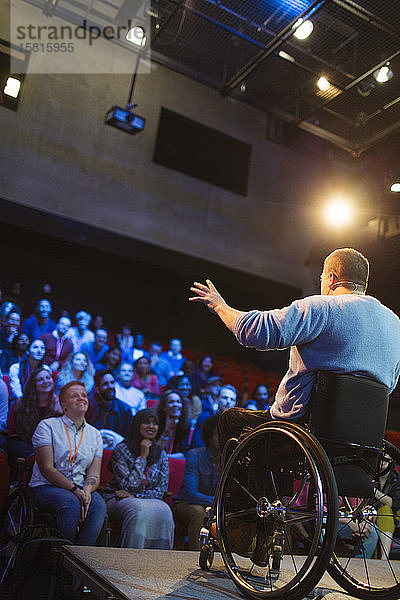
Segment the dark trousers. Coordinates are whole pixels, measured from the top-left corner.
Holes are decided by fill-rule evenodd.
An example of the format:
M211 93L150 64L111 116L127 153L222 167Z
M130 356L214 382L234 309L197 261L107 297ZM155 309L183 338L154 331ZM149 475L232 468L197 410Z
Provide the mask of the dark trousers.
M226 442L231 438L239 438L242 433L250 433L250 431L263 424L272 420L269 410L263 410L253 411L238 407L234 407L226 410L221 414L218 420L218 430L219 450L222 454L222 450Z

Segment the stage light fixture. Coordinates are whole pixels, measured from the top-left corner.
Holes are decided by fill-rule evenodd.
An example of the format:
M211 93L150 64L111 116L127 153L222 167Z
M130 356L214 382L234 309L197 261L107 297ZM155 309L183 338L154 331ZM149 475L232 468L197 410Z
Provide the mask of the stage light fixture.
M126 40L137 46L144 46L146 42L145 32L143 28L139 26L135 26L128 31L126 35Z
M393 76L393 73L389 66L388 62L386 65L377 70L373 73L373 76L378 83L385 83L389 81Z
M343 200L339 198L334 200L326 206L325 211L325 218L328 224L336 226L346 225L350 222L353 216L353 209L348 203Z
M322 91L327 91L330 87L330 83L325 77L321 76L318 80L317 84L318 88Z
M15 78L10 76L7 80L5 86L3 90L3 93L14 98L18 97L21 85L21 81Z
M314 28L313 23L309 20L304 21L301 17L294 25L293 28L295 31L293 35L299 40L304 40L308 38L311 34Z

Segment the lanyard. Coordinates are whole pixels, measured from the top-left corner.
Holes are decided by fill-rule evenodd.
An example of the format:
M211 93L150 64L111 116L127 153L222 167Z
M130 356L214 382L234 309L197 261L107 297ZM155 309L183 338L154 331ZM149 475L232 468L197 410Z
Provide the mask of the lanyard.
M142 483L143 491L145 490L147 482L149 476L150 466L147 469L147 471L145 479L142 480Z
M70 439L67 426L64 422L64 425L66 432L69 444L70 452L69 466L69 470L71 473L73 462L74 462L76 457L83 438L83 437L85 426L82 427L81 437L75 452L73 456L72 455L72 448Z

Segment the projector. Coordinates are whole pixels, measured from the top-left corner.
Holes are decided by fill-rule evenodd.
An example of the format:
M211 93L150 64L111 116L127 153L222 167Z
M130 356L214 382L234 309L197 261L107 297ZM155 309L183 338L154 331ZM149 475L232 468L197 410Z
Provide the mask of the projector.
M131 134L136 134L144 130L145 123L145 118L139 116L127 108L123 108L118 106L113 106L106 114L105 119L105 123Z

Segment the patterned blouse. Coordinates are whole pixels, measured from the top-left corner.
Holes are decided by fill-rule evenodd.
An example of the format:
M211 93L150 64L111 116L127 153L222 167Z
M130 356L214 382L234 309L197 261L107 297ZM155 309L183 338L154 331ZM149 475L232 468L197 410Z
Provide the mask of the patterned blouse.
M113 497L115 490L123 489L138 498L163 499L168 487L169 471L168 457L163 449L158 462L148 466L146 459L140 456L134 458L125 442L122 442L115 447L111 460L112 464L113 476L107 485L104 492L104 498L108 500Z

